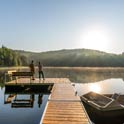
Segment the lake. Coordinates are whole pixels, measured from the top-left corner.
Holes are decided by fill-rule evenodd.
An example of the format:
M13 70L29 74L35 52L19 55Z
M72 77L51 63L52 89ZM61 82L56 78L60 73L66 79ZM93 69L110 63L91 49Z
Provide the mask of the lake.
M67 67L63 68L50 68L50 67L44 69L44 73L46 78L69 78L71 82L75 84L75 88L77 91L79 96L80 96L90 91L93 91L104 94L110 94L117 93L124 94L124 69L122 68L79 68L81 67L75 68L71 68ZM6 94L4 86L4 74L7 70L1 70L0 73L0 123L3 124L29 124L27 123L34 124L39 124L41 118L43 114L43 112L49 96L49 93L44 93L40 92L35 94L36 93L17 94L13 94L11 95L15 95L13 99L12 103L6 103L5 101L10 94ZM15 101L19 101L23 102L24 101L25 102L19 105L21 106L14 106ZM28 103L31 98L33 101L32 103ZM37 72L35 76L36 77L38 77ZM120 122L123 124L124 120ZM118 118L116 123L117 124L118 122Z

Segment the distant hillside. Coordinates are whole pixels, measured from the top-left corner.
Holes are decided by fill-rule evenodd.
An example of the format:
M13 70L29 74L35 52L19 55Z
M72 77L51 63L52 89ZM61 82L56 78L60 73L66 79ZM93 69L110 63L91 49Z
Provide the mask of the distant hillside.
M108 53L95 50L83 49L73 49L69 50L63 49L65 50L51 51L38 53L16 50L16 53L18 53L23 56L27 57L27 63L30 63L31 60L34 60L36 65L40 60L45 66L83 66L88 67L86 66L93 67L124 67L124 55L122 54L119 55L115 54Z
M17 53L13 50L3 46L0 48L0 67L7 66L14 66L27 65L27 58L25 56L21 55L18 53Z

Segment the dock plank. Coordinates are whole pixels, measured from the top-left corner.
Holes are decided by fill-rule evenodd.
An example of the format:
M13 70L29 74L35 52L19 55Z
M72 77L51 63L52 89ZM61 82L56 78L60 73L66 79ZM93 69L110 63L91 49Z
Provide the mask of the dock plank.
M61 83L57 84L57 83L53 86L51 94L49 98L49 100L47 104L46 109L44 112L44 114L41 120L41 123L39 124L90 124L90 122L89 118L86 113L84 106L82 106L81 101L78 95L74 93L76 92L71 84L71 83L64 84L66 83Z
M43 124L48 124L46 123L52 124L54 122L60 124L67 123L71 123L75 124L80 123L85 124L89 124L89 120L87 118L86 114L85 114L81 104L80 102L70 102L60 101L62 102L58 101L49 101L48 104L46 112L43 120ZM79 107L77 108L76 109L76 104Z
M39 78L35 78L35 80L31 80L30 82L30 78L21 78L17 79L17 82L14 80L4 83L7 85L12 84L10 85L21 84L31 84L29 83L34 84L48 83L70 83L70 80L67 78L45 78L45 80L41 79L40 81Z
M77 122L73 122L67 121L63 121L59 124L85 124L87 123ZM54 121L48 120L43 122L45 123L43 124L58 124L58 121Z
M72 85L70 83L66 84L62 84L64 83L60 84L54 84L52 91L52 93L50 97L50 100L63 100L67 101L65 100L69 101L71 100L74 101L80 101L80 99L78 95L76 94L75 93L75 92Z

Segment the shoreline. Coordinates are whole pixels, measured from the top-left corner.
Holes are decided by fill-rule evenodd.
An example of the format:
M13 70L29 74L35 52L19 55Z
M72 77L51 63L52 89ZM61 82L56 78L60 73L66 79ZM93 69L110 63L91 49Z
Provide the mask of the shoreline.
M99 73L106 72L111 72L109 73L114 72L120 72L124 73L124 67L51 67L53 66L49 67L44 66L43 68L44 70L47 69L52 69L59 70L57 69L66 70L76 70L74 71L78 70L88 72L101 72ZM16 67L0 67L0 71L17 70L24 69L29 69L29 67L27 66L18 66ZM35 69L37 69L37 66L35 66Z

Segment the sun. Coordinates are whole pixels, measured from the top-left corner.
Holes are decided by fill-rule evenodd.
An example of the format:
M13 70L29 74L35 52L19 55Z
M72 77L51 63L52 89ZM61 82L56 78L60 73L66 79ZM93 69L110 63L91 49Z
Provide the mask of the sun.
M109 35L109 33L105 29L101 27L97 28L95 27L91 27L93 28L88 28L87 30L83 31L83 32L80 37L80 43L79 43L83 48L92 49L104 51L108 50L110 40Z

